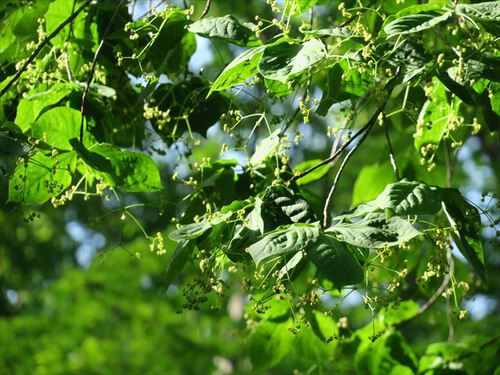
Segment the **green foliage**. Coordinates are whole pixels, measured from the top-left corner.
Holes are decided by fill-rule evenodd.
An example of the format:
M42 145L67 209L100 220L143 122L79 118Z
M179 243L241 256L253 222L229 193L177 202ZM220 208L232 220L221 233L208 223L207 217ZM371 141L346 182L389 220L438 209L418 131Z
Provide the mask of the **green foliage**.
M346 374L493 373L498 370L498 338L490 327L498 326L498 175L498 127L500 123L499 58L500 6L498 2L336 1L312 0L203 2L199 1L170 2L63 0L17 1L0 1L0 348L0 367L7 373L89 373ZM481 315L472 306L473 299L485 300Z

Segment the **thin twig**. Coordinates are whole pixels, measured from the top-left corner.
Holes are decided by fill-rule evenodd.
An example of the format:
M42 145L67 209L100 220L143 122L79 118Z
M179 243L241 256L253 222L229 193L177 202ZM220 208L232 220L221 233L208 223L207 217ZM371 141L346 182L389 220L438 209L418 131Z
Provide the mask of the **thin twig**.
M101 40L95 52L92 63L91 67L84 91L82 95L81 104L81 113L80 136L79 138L81 143L83 144L84 127L85 113L85 102L95 71L97 63L97 59L101 49L104 43L105 38L109 32L114 19L122 5L124 4L125 0L121 0L114 12L109 22L107 27L104 32Z
M385 135L389 149L389 154L391 165L392 167L397 180L400 181L401 177L398 169L395 157L395 155L389 135L388 128L389 127L385 124L382 126L384 127Z
M335 177L331 188L325 202L323 210L323 228L326 228L328 225L328 211L330 204L332 198L344 169L347 164L349 160L357 149L364 141L367 137L375 122L372 122L370 127L368 127L361 138L358 143L355 144L345 157L342 163L339 168Z
M0 92L0 97L7 93L11 86L19 79L22 74L33 61L36 57L42 50L62 29L73 21L93 0L88 0L73 13L54 30L50 35L46 37L32 53L21 67L6 85Z
M343 144L340 149L331 156L326 159L303 172L295 175L289 179L289 182L294 182L317 169L322 166L328 164L334 160L357 138L373 125L377 118L381 110L381 107L372 117L365 126L353 135L351 139Z
M453 274L454 270L454 263L453 256L450 249L448 249L447 254L448 272L444 275L443 280L441 284L438 288L425 304L421 306L417 315L417 316L422 314L426 311L433 305L446 289L451 279L451 275Z
M444 146L444 152L446 168L446 181L447 187L451 187L452 186L453 168L450 155L448 145L448 143L445 139Z
M211 0L207 0L206 3L205 7L200 17L198 18L200 19L204 18L208 13L210 9L211 5Z
M101 40L96 50L92 63L90 72L82 95L81 106L81 114L80 137L80 142L83 143L84 126L84 122L85 116L84 117L85 109L85 102L90 86L91 82L93 78L96 66L97 60L98 55L102 46L105 40Z

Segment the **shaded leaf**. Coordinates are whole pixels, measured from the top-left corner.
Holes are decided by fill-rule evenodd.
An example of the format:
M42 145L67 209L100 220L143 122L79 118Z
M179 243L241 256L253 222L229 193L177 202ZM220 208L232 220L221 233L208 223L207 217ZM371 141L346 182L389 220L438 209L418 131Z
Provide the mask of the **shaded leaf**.
M30 158L27 165L21 164L16 170L9 182L9 201L22 203L26 205L31 205L42 204L51 198L57 196L70 186L72 179L72 171L74 171L76 164L76 154L72 152L60 154L53 158L49 158L41 153L36 154Z
M264 46L260 46L246 50L229 63L213 83L208 94L209 95L215 91L220 91L231 87L235 85L244 83L245 81L258 73L258 66L265 48Z
M322 60L326 58L326 54L325 47L320 40L313 38L301 45L285 42L268 46L265 50L259 64L259 72L266 78L276 80L286 83L290 79L295 77L305 72L313 67Z
M417 236L421 233L410 224L409 222L398 217L392 217L387 219L385 215L373 213L368 215L360 221L349 223L343 223L337 224L327 229L327 232L334 233L335 237L354 246L366 248L382 248L388 246L396 246L408 241Z
M206 17L191 24L188 28L189 31L211 39L220 39L241 46L249 45L252 46L260 43L251 29L241 23L231 15L227 15L223 17Z
M299 251L305 250L316 241L319 235L319 229L318 225L297 223L298 224L293 224L265 235L265 236L247 249L257 266L267 259L287 254L293 254Z
M47 144L58 149L71 150L72 147L69 141L70 139L79 137L80 132L80 128L82 121L82 114L77 110L67 107L55 107L42 114L38 120L32 124L32 135L37 138L45 140ZM83 125L85 128L85 121Z
M194 249L194 247L191 241L181 241L177 246L171 258L167 269L165 278L166 288L168 288L177 277L184 267Z
M339 289L346 285L356 284L362 282L364 278L364 273L363 269L355 257L351 253L345 244L335 239L332 235L324 234L320 234L315 244L309 248L307 252L308 256L316 266L319 272L332 281L337 289Z
M442 22L447 20L452 14L451 12L447 12L438 16L431 14L415 14L401 17L391 22L384 27L384 30L388 38L413 33L419 32L433 27Z
M125 190L131 192L141 192L156 191L162 189L160 175L157 167L151 157L141 152L134 152L123 150L112 145L103 143L94 145L87 149L74 137L70 142L72 146L89 168L90 172L96 176L103 179L112 186L121 187Z

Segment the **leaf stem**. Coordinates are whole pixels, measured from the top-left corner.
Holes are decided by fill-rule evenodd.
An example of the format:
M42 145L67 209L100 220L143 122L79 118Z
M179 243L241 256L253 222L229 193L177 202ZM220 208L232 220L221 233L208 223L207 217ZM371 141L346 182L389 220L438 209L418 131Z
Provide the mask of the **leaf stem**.
M4 87L0 92L0 97L2 97L21 76L22 74L33 61L36 57L42 50L62 29L73 21L93 0L88 0L81 6L65 20L48 36L43 40L28 58L24 63L21 68L17 71L11 79Z

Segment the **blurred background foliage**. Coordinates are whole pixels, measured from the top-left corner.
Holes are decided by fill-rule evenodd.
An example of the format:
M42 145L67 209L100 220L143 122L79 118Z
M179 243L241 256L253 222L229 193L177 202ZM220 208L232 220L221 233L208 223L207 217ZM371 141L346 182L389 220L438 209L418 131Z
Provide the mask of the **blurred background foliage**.
M218 159L223 144L236 145L212 118L235 107L249 114L263 103L222 94L189 117L199 144L192 148L187 142L174 142L152 121L150 126L144 126L141 72L135 64L117 67L115 56L119 52L125 56L136 47L123 27L157 5L159 10L167 3L184 8L183 1L130 1L124 6L118 1L100 0L51 42L55 46L70 50L69 66L75 78L61 89L63 93L49 100L43 110L60 103L78 110L83 87L96 49L104 34L107 38L98 61L105 77L99 83L116 90L113 101L96 88L89 93L87 112L93 138L129 148L141 148L152 155L160 171L164 190L156 193L121 193L119 199L77 196L58 209L47 204L30 209L7 203L8 173L13 167L13 160L2 160L0 183L0 374L203 374L258 373L281 374L301 373L448 374L499 374L500 363L498 346L500 265L498 233L484 224L487 282L481 282L470 272L467 262L455 253L455 278L469 282L470 288L461 305L471 316L459 321L443 298L421 316L415 313L439 286L439 279L422 285L407 279L387 304L402 304L402 308L370 312L363 303L363 295L355 290L333 291L325 304L337 305L332 320L316 312L317 327L304 327L294 336L287 329L294 324L283 301L271 301L274 307L262 316L248 308L248 297L238 278L228 277L224 298L212 297L197 310L186 310L182 286L196 276L198 265L189 263L177 283L166 289L165 272L176 244L165 239L166 255L159 256L149 250L150 242L143 237L159 232L166 236L174 227L170 219L183 215L179 221L186 223L203 210L202 199L183 200L190 188L172 183L172 175L178 171L184 178L192 166L208 157ZM46 18L42 26L48 34L74 9L72 0L5 1L0 2L0 88L16 70L16 63L30 55L25 44L38 40L38 18ZM183 26L178 30L184 49L161 68L169 79L163 86L183 84L168 107L192 90L206 87L242 49L217 40L209 40L185 33ZM395 182L382 130L376 128L344 173L331 209L337 214L376 197L388 183ZM490 194L498 194L498 135L490 137L485 129L472 137L463 135L464 144L454 155L453 185L485 209L498 203ZM429 172L414 149L414 117L401 114L388 119L395 155L399 155L401 176L445 187L449 178L444 163L448 146L436 150L437 167ZM332 139L326 136L328 126L335 121L335 113L324 117L311 114L311 124L299 123L297 129L305 135L299 146L290 150L292 168L307 160L322 160L332 147ZM209 16L233 15L242 21L255 22L255 15L270 21L274 16L269 5L260 0L212 1ZM233 168L218 168L214 184L206 187L206 194L220 193L220 205L249 196L243 175L238 177L241 185L227 184L235 180ZM13 90L0 99L0 121L23 125L19 114L20 92L38 93L49 88L27 78L19 91ZM314 1L314 28L321 29L338 23L340 1ZM423 243L419 250L393 255L394 264L403 262L416 276L432 260ZM302 186L302 192L317 213L321 213L323 198L334 176ZM347 7L369 6L389 15L420 1L346 1ZM266 103L266 108L279 120L298 105L296 93L279 102ZM313 80L311 92L317 98L327 91L327 74L318 73ZM382 284L394 275L381 267L373 270L370 276ZM423 96L421 87L411 87L409 104L421 105ZM38 71L50 73L56 63L50 58L37 60ZM360 333L371 332L376 320L381 337L373 343ZM186 1L198 18L205 6L205 1ZM248 152L233 148L224 158L248 159ZM370 27L381 28L375 11L364 20ZM255 122L244 120L241 133L247 137ZM436 50L443 48L434 33L426 36ZM464 111L487 122L472 105ZM267 95L258 86L250 93L258 98ZM27 104L26 116L41 110ZM324 340L338 332L345 340ZM298 25L310 16L306 14L293 20ZM254 149L258 138L252 138L247 148ZM149 63L157 69L159 63L153 59ZM416 317L404 322L404 314ZM437 363L437 370L425 371ZM312 273L305 270L304 280Z

